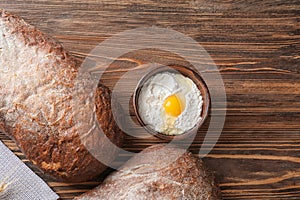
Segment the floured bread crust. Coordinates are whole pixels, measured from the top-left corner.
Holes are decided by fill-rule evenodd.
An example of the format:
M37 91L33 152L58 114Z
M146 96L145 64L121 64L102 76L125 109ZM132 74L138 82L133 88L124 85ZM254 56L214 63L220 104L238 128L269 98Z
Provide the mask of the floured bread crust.
M78 71L79 63L65 51L59 43L30 25L20 18L0 10L0 89L0 129L13 138L28 158L42 170L58 179L66 181L83 181L88 180L100 174L106 167L92 156L82 144L79 136L80 126L79 119L74 116L75 115L72 103L74 83ZM95 100L97 117L100 125L109 139L118 146L122 144L123 134L119 129L113 119L111 108L111 99L109 89L99 83ZM101 138L98 142L101 149ZM117 152L111 152L113 156ZM75 105L79 107L82 105ZM114 156L110 158L113 160Z
M200 159L193 156L190 153L180 149L171 147L163 148L163 145L156 145L146 149L132 158L118 171L109 176L100 186L74 199L77 200L95 200L99 199L104 200L154 200L158 199L171 200L214 200L221 199L220 191L214 180L214 178Z

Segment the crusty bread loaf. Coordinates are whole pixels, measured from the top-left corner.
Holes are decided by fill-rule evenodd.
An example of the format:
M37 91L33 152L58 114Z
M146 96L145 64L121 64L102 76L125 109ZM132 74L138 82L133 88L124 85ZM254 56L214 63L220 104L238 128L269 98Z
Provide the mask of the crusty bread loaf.
M67 53L59 43L39 31L19 18L8 13L0 10L0 89L0 129L12 137L29 159L41 169L51 175L59 179L66 181L84 181L92 178L100 174L106 167L90 154L80 140L79 133L81 126L80 119L76 118L71 102L74 83L79 67L79 63ZM109 139L115 144L119 146L121 145L123 134L119 129L114 121L111 109L110 92L105 86L99 84L96 94L95 100L97 117L100 125ZM96 142L100 148L96 150L101 151L101 138ZM85 102L83 99L81 104L77 105L79 108L84 106ZM110 152L112 156L110 160L113 160L116 152Z
M212 175L207 169L199 158L194 157L189 153L183 150L173 147L163 148L163 145L156 145L146 149L132 158L118 171L109 176L100 186L74 199L77 200L95 200L99 199L104 200L155 200L159 199L168 200L210 200L221 199L220 191L215 183Z

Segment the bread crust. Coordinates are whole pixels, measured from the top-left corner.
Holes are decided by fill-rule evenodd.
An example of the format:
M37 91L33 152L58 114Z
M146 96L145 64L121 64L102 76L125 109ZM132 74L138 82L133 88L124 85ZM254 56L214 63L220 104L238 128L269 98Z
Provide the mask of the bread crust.
M118 171L110 175L100 186L74 199L77 200L94 200L98 199L107 200L129 200L133 199L138 200L154 200L158 199L171 200L214 200L221 199L221 195L220 190L215 182L212 174L200 159L195 157L189 152L173 147L164 147L163 145L159 144L146 149L132 158Z
M82 143L79 133L81 128L73 108L72 106L74 84L80 64L76 59L69 55L62 45L55 40L35 28L27 23L23 19L0 9L1 16L0 21L0 77L1 81L0 86L0 128L16 142L26 156L43 171L59 180L73 182L77 182L89 180L95 177L105 170L106 166L93 157ZM111 106L111 98L109 89L103 85L99 83L95 96L96 112L98 121L106 136L117 146L121 146L123 138L123 133L118 127L113 117ZM111 152L111 162L117 152ZM101 137L98 143L101 144ZM100 152L102 147L100 144Z

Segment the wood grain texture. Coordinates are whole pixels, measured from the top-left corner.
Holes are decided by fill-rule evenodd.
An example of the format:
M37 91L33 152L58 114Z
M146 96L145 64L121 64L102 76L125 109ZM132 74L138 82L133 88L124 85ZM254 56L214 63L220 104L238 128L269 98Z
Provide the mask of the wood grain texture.
M122 31L134 28L154 25L160 27L171 28L193 38L207 50L218 67L222 75L227 95L227 113L225 125L221 137L213 150L205 159L210 168L215 171L217 179L220 183L224 199L300 199L300 61L300 45L299 24L300 2L296 0L285 1L281 0L242 0L238 1L226 0L215 0L211 1L197 0L186 1L180 0L175 3L168 1L145 0L137 2L130 0L113 1L81 0L24 0L1 0L0 7L19 15L38 28L62 42L65 47L74 55L82 59L99 43L113 35ZM144 50L125 55L113 64L102 80L108 85L121 74L120 69L129 69L141 63L152 61L171 62L181 64L185 62L165 52ZM71 184L56 182L46 177L31 164L19 150L15 143L1 133L0 138L8 147L39 175L64 199L70 199L98 185L106 174L91 182ZM124 149L136 152L152 144L160 142L157 138L139 139L127 136ZM190 148L193 153L197 153L208 125L209 119L199 131L199 135ZM125 159L128 155L122 155Z

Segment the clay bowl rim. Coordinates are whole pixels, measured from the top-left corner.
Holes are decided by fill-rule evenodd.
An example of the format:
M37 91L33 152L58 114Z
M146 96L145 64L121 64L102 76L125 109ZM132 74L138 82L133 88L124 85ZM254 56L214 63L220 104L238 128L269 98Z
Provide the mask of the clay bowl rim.
M144 75L139 81L134 91L133 98L133 106L135 115L139 123L147 132L156 137L160 139L169 140L179 140L183 139L188 138L194 135L195 138L198 130L208 118L211 102L209 91L207 86L201 75L190 68L184 66L178 65L168 65L166 66L161 66ZM158 73L163 73L161 72L166 72L177 73L181 74L186 77L190 78L196 85L200 91L202 96L203 103L202 107L201 118L194 127L183 133L178 135L167 135L156 131L151 128L144 123L139 113L138 102L139 95L142 88L144 84L147 80L153 76Z

